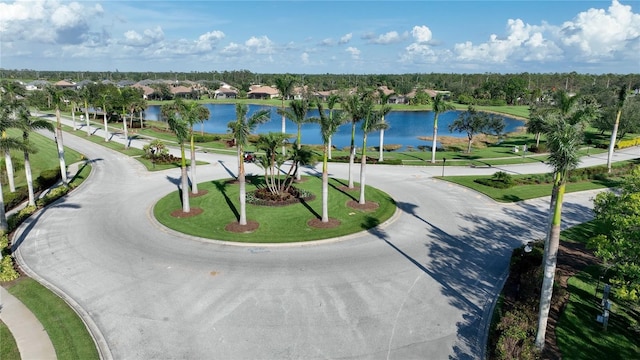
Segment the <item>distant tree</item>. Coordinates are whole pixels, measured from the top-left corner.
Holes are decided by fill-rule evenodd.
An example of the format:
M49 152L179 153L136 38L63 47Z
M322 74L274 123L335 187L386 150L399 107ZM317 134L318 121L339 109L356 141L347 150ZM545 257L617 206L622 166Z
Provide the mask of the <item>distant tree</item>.
M275 79L275 86L278 90L281 98L281 111L285 110L284 102L290 95L294 88L295 80L294 78L287 74L287 75L279 77ZM281 132L286 134L286 116L282 114ZM286 152L285 147L283 144L282 149L283 156Z
M367 155L366 151L367 147L367 140L369 132L377 131L383 129L388 128L388 124L383 121L384 117L383 113L388 113L391 108L387 105L383 106L379 111L373 111L373 104L370 98L365 98L362 104L362 110L363 118L361 128L363 135L363 140L361 152L360 184L360 191L359 204L365 204L366 202L365 194L366 168Z
M487 134L494 134L499 135L504 131L505 124L503 119L495 115L477 111L473 106L469 106L467 111L463 112L449 125L449 131L463 132L466 133L468 141L467 153L471 153L472 147L472 142L475 135L480 133Z
M64 155L64 146L63 142L61 116L60 110L64 103L63 95L62 91L51 86L46 89L55 110L56 120L56 126L55 137L58 153L58 158L60 167L61 177L64 184L68 184L66 165Z
M297 125L297 130L296 149L299 150L301 149L301 131L302 125L309 122L311 120L307 116L310 104L308 100L304 99L297 99L291 101L289 105L291 109L278 109L278 113L284 116L293 122ZM300 174L298 170L300 164L297 164L296 169L296 179L300 181Z
M611 136L608 152L607 160L607 164L608 172L611 172L611 163L613 155L615 144L617 140L617 134L619 126L621 116L623 108L626 98L626 89L623 87L621 87L618 92L618 97L615 108L616 108L616 115Z
M541 134L545 132L548 125L547 121L543 113L537 111L535 107L530 107L530 115L527 121L526 126L526 131L531 134L535 134L536 148L539 148L540 138L541 138Z

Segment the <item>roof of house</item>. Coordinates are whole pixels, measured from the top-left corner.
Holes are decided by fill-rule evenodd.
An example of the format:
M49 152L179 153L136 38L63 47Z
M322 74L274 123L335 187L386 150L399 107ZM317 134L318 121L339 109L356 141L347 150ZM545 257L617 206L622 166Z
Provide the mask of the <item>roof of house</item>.
M262 94L262 93L274 96L279 94L279 92L277 89L270 86L259 86L255 87L251 87L253 88L247 93L250 94L254 94L258 93Z
M54 86L61 87L70 87L75 86L75 84L71 82L65 80L61 80L55 83L54 82Z
M170 89L172 94L187 93L191 93L192 91L192 89L184 86L179 85L181 86L177 86L173 87Z

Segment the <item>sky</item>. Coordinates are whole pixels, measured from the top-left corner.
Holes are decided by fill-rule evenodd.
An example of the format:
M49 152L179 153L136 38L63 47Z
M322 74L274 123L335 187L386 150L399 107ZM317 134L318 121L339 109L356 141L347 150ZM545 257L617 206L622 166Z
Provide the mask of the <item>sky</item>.
M194 1L124 1L0 0L0 68L64 71L198 72L245 70L257 73L338 74L473 73L540 73L573 72L595 74L615 73L619 74L640 73L640 0L586 1L569 0L505 1L396 1L386 0L350 1L241 1L222 0Z

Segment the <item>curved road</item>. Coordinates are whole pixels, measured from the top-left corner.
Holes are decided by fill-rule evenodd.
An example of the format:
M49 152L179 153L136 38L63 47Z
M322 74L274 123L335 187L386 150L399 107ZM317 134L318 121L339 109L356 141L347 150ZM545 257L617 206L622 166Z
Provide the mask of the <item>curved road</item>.
M502 205L469 190L431 178L442 170L436 167L367 166L367 183L390 193L400 208L393 220L373 230L334 241L284 246L239 246L191 238L163 228L151 218L151 209L157 200L175 189L180 169L149 173L135 160L82 139L83 131L76 136L65 134L65 145L83 152L92 163L93 171L88 181L71 194L28 220L14 237L18 261L32 275L64 295L81 312L97 339L104 359L256 359L315 358L466 359L484 358L483 349L491 307L502 285L512 248L543 236L549 199ZM566 195L564 226L589 220L592 192ZM230 176L221 161L234 170L235 157L207 154L197 156L211 164L197 167L199 182ZM543 164L508 167L509 172L548 172ZM447 168L447 173L487 173L496 169ZM332 176L346 178L346 164L331 163Z

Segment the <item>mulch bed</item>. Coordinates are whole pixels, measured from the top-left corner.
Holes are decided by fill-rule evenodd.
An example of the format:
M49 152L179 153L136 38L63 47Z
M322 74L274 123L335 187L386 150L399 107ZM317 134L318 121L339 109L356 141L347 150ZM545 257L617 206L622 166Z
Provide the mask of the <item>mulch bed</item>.
M195 198L203 196L207 194L208 192L208 190L198 190L198 193L196 194L194 194L190 192L189 195L190 198Z
M378 202L374 202L368 201L370 202L365 202L365 204L361 204L357 201L351 200L347 202L347 206L354 209L365 211L371 211L376 210L379 206Z
M258 229L259 225L259 223L255 221L250 221L248 220L246 225L240 225L239 222L234 222L230 223L225 226L225 230L230 232L237 233L249 233L254 231Z
M307 222L307 225L311 227L323 229L327 229L336 227L340 225L341 223L338 219L330 218L329 217L328 222L322 222L322 220L317 218L313 218Z
M177 218L186 218L196 216L202 213L204 209L198 208L192 208L191 207L190 212L183 212L182 209L172 211L170 216Z

